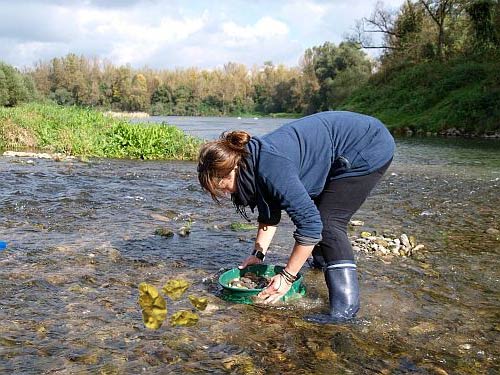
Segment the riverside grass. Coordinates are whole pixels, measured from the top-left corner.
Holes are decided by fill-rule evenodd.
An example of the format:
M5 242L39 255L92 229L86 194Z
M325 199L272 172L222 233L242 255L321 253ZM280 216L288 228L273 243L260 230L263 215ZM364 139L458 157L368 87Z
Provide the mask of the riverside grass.
M142 159L195 160L201 141L196 138L189 136L174 126L142 123L131 124L124 120L112 118L92 109L77 107L66 107L50 104L30 103L10 108L0 107L0 149L17 150L37 150L81 157L101 157Z

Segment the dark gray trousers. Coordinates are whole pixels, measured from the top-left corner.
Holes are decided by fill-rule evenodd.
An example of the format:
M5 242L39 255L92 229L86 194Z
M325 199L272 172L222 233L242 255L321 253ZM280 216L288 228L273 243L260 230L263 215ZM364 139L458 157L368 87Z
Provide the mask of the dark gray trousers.
M347 234L347 226L351 218L364 202L388 168L392 161L392 159L379 169L367 175L342 178L333 180L327 183L323 191L314 201L320 212L323 225L322 240L315 248L313 252L313 256L322 255L326 263L342 260L354 260L353 250Z

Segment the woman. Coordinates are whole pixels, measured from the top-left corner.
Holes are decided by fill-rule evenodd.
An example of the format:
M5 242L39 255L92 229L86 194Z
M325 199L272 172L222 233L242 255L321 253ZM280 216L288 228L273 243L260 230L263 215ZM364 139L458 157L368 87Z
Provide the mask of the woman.
M353 251L347 235L347 226L351 217L359 208L391 163L395 148L394 140L383 124L375 118L351 112L330 111L316 114L291 122L262 137L251 137L247 132L237 131L223 133L220 139L202 145L199 156L198 175L201 186L218 202L225 195L230 194L233 202L239 212L247 219L245 208L258 209L258 228L254 251L241 263L240 268L263 261L280 219L282 209L288 213L296 227L294 234L295 242L290 256L283 272L273 277L268 287L259 294L265 303L274 303L288 291L297 274L308 258L313 255L313 265L323 267L329 293L330 313L311 316L308 320L320 323L342 321L353 318L359 309L359 292L356 267Z

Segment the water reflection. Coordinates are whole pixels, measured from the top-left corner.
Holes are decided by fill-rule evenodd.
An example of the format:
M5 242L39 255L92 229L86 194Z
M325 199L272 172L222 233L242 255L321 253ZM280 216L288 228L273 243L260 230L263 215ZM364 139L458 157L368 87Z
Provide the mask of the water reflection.
M489 142L487 148L474 142L448 145L446 140L398 139L398 154L386 177L355 218L366 222L360 230L412 234L427 247L417 258L358 256L363 304L357 324L321 327L304 322L302 316L326 308L327 296L321 272L303 269L309 294L289 307L276 309L231 304L221 300L216 280L221 270L236 265L251 249L252 233L231 231L231 223L240 220L229 204L216 207L197 185L194 163L94 160L89 163L36 160L31 164L0 156L0 239L9 241L9 248L0 254L0 373L38 374L43 373L215 373L260 374L294 372L298 374L362 373L477 374L498 372L499 235L485 233L489 228L498 229L500 197L499 142ZM140 281L161 287L173 278L186 280L191 284L186 294L208 299L206 310L198 311L199 321L194 327L171 327L169 323L154 331L144 328L137 290ZM279 265L286 261L292 242L292 223L284 218L268 260ZM168 314L193 308L188 297L169 302ZM168 239L154 234L156 229L165 224L176 232ZM191 222L190 236L180 237L176 231Z

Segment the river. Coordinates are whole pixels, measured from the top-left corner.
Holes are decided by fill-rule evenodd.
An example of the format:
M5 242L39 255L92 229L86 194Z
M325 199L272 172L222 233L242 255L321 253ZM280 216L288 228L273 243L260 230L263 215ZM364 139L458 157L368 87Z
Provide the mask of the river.
M229 224L242 221L227 202L218 207L199 189L194 162L172 162L93 159L88 162L0 157L0 240L8 241L9 246L0 255L0 374L183 374L187 373L240 374L496 374L499 370L499 285L500 221L500 146L499 140L421 138L399 138L395 160L382 181L354 218L366 224L352 228L352 236L362 231L412 235L426 247L413 257L381 257L358 252L362 305L357 321L351 324L320 326L304 322L303 316L327 308L327 295L322 273L303 267L307 296L284 307L266 308L228 303L221 299L217 278L221 271L235 266L251 251L253 232L232 232ZM138 301L138 283L145 281L159 288L172 278L183 278L191 284L187 295L207 296L210 302L194 327L171 327L167 321L155 332L144 327ZM191 118L150 118L157 123L166 120L201 138L213 139L223 130L241 128L259 136L287 121L280 119ZM285 263L293 243L291 222L284 217L266 260L276 265ZM190 224L191 235L166 238L155 235L156 228L167 226L175 231ZM177 311L191 308L187 297L176 301L167 300L168 318Z

